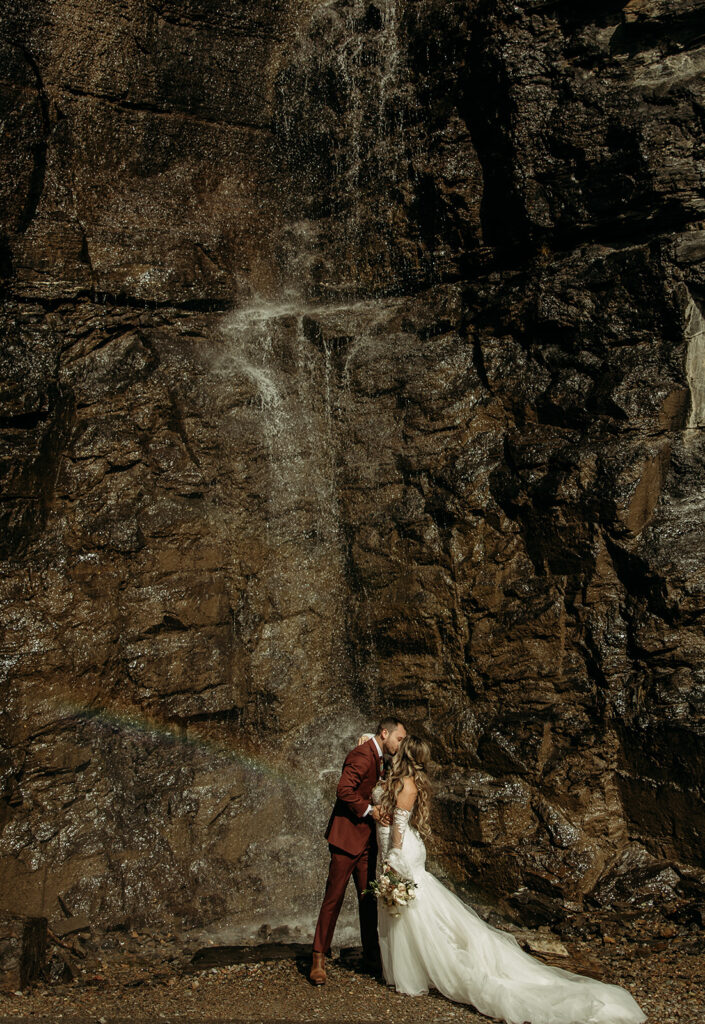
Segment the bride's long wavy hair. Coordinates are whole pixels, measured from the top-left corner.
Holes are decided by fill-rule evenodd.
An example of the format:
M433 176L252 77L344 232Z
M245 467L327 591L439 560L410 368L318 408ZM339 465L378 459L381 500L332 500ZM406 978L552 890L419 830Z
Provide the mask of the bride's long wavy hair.
M430 748L426 741L408 733L401 741L397 751L390 763L384 782L384 794L380 802L380 809L393 817L397 798L403 787L403 779L410 776L416 784L418 794L409 822L426 842L431 836L429 821L431 786L427 771L430 760Z

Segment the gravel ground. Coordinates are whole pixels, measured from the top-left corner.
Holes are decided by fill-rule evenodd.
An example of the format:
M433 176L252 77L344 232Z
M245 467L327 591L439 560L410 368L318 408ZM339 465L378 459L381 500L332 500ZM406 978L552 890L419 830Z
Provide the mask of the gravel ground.
M0 995L0 1020L15 1023L40 1020L102 1024L136 1024L143 1021L277 1022L339 1024L388 1021L418 1024L447 1021L455 1024L488 1021L468 1008L454 1003L433 992L423 998L398 995L378 979L361 973L348 963L332 961L327 985L317 989L307 979L308 962L287 960L209 968L194 974L185 969L197 947L175 937L122 932L91 937L78 977L69 983L37 984L20 994ZM566 942L571 958L551 962L627 986L647 1014L649 1024L703 1024L705 1020L705 935L680 934L665 942L636 942L619 939Z

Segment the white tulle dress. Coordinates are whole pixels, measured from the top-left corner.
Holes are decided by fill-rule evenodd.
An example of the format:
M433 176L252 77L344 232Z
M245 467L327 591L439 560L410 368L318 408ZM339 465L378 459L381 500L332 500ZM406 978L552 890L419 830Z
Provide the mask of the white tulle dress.
M426 851L422 838L408 822L412 812L396 809L391 827L377 824L378 852L377 875L385 861L400 874L417 882L416 898L395 917L379 901L378 908L379 941L385 981L402 994L423 995L432 987L454 1002L470 1004L481 1013L514 1024L639 1024L647 1019L634 999L625 989L544 964L523 951L513 936L488 924L425 869ZM379 783L371 795L374 802L380 801L383 791Z

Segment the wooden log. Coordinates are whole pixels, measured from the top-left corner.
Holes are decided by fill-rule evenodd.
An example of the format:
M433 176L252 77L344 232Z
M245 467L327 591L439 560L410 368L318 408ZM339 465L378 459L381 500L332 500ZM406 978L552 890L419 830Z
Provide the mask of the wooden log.
M185 974L215 966L223 966L235 964L249 964L277 960L310 957L311 953L310 944L292 943L267 943L254 946L212 946L204 947L196 951L191 960L184 968Z
M189 962L184 967L184 973L193 973L200 970L236 964L252 964L280 960L311 961L311 943L296 943L270 942L256 945L238 946L206 946L196 951ZM341 947L338 959L341 964L351 969L361 970L365 967L362 947Z
M35 917L22 917L14 915L1 915L0 920L0 990L7 992L23 989L42 976L46 962L47 938L47 918L39 916Z
M48 922L46 917L32 917L25 920L22 936L22 945L20 961L20 989L22 989L40 977L45 961L47 945L47 930Z

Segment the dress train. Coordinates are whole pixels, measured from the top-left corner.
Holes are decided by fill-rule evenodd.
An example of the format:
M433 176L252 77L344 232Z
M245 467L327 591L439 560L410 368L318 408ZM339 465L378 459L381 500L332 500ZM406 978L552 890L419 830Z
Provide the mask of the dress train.
M470 1004L483 1014L514 1024L641 1024L647 1017L626 989L544 964L523 951L512 935L490 925L425 869L426 846L414 828L409 826L410 812L396 809L391 827L378 824L378 876L385 861L400 874L417 882L416 897L395 917L379 902L378 927L384 979L399 992L418 996L434 988L454 1002ZM380 800L382 791L378 783L372 800Z

